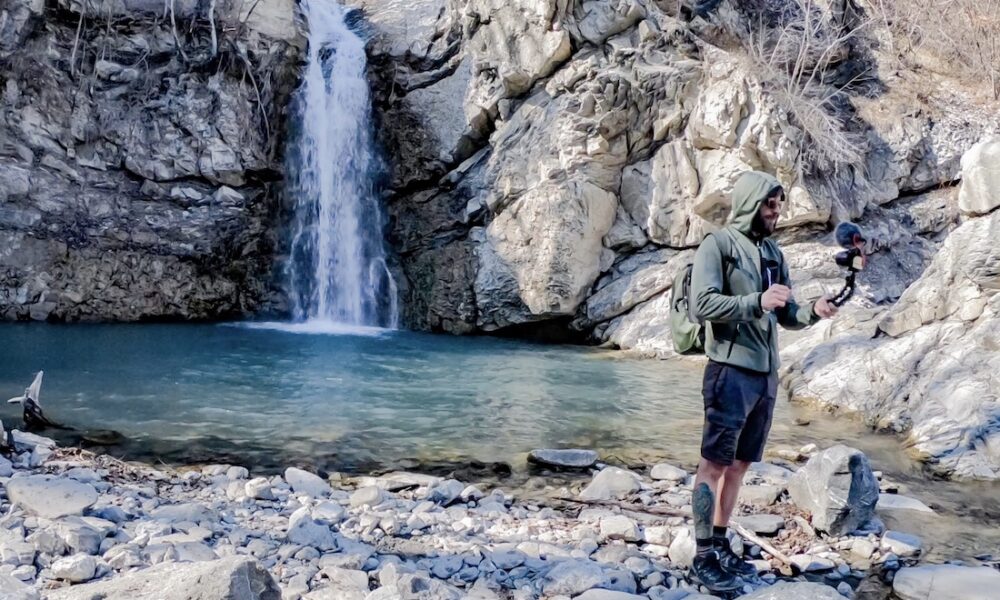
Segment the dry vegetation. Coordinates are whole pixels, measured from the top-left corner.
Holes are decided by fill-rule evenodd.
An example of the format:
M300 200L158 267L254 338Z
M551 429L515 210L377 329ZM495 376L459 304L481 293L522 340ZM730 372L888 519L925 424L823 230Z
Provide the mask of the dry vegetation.
M874 7L878 21L888 30L890 47L897 59L908 67L927 66L927 57L950 74L974 82L987 84L994 100L1000 100L1000 0L875 0Z

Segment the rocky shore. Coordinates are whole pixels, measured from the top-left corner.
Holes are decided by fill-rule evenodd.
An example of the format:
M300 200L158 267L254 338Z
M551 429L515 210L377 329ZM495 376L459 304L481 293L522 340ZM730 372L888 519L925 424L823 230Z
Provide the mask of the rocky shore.
M161 469L58 446L46 438L15 431L12 459L0 458L0 600L123 598L212 599L572 598L598 600L712 598L685 578L694 549L689 508L691 473L664 463L639 472L602 464L590 453L535 452L535 461L553 467L567 459L590 476L552 478L553 484L512 491L416 473L395 472L376 476L319 475L289 467L282 476L254 477L245 467L225 465ZM806 459L796 470L772 463L756 463L748 475L732 544L759 568L760 580L746 585L744 597L758 600L860 598L989 598L1000 582L998 565L985 556L981 565L920 565L923 541L910 533L887 530L875 513L876 505L897 510L931 510L914 499L882 493L886 487L860 451L838 446L820 452L814 447L801 448L793 458Z

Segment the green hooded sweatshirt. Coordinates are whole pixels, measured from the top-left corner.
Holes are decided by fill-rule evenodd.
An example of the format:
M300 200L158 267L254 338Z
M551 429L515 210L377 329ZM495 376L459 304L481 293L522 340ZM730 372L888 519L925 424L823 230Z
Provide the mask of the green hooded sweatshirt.
M800 306L791 299L784 307L765 313L761 307L761 294L767 287L761 265L763 259L777 277L770 283L791 286L787 264L777 244L769 237L754 242L751 233L753 220L763 202L780 184L773 176L759 172L747 172L740 176L733 189L730 223L720 231L706 237L697 250L692 270L691 289L695 316L706 323L705 353L711 360L766 373L776 373L779 366L776 323L788 329L801 329L819 321L812 305ZM732 256L731 264L724 264L723 256Z

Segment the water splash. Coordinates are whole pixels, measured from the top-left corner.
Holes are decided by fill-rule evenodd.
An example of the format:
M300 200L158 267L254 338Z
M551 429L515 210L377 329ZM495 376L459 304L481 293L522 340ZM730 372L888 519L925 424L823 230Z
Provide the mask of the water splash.
M383 221L374 184L380 164L372 139L371 104L366 73L365 42L346 23L347 10L331 0L307 0L302 6L309 25L308 59L302 83L296 94L294 126L288 164L290 191L295 201L294 232L288 269L295 321L396 328L398 324L397 287L388 267L382 233Z

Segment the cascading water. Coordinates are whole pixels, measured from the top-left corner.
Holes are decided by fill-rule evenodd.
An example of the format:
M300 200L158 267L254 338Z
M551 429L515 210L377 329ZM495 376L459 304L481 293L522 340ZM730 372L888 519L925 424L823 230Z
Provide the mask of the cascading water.
M288 168L290 191L295 201L295 223L288 268L295 320L317 325L371 326L397 328L397 288L388 268L382 233L383 221L374 184L380 164L373 142L364 40L351 30L345 20L346 10L332 0L307 0L302 6L309 25L308 60L304 77L295 99L295 131L289 150Z

